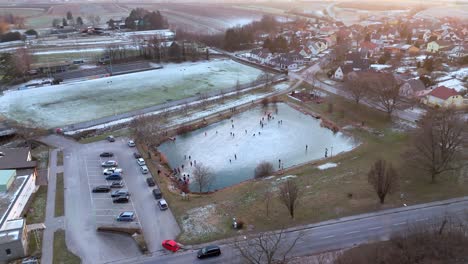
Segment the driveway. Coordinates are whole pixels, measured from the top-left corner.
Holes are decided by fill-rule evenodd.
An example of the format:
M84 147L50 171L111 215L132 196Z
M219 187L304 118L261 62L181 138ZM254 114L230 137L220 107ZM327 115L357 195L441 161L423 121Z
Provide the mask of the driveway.
M116 157L119 161L119 165L124 171L123 177L131 196L132 203L140 223L151 255L161 254L162 250L160 243L165 239L174 239L180 231L177 223L170 210L162 212L156 207L156 202L151 194L151 189L146 185L145 178L139 171L132 154L134 150L127 147L125 139L117 139L115 143L103 142L98 142L84 145L60 136L52 135L41 139L45 142L62 149L64 153L65 214L65 225L67 244L69 250L81 257L83 263L106 263L115 261L141 257L142 255L134 241L129 236L123 235L97 232L96 228L101 218L96 216L95 208L114 208L112 204L100 201L99 207L93 207L93 197L90 193L90 179L88 175L88 168L86 163L92 158L99 164L99 152L110 151L116 153ZM107 215L104 220L109 221Z

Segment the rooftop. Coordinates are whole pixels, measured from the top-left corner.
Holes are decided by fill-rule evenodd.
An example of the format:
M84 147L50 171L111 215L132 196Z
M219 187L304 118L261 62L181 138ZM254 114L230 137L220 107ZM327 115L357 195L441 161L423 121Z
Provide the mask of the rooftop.
M17 172L17 175L14 180L8 191L0 193L0 226L2 226L2 224L5 220L6 213L9 211L9 208L16 199L20 192L23 186L26 181L30 176L23 173L19 174L21 172Z
M0 148L0 169L24 169L33 168L36 166L36 162L30 160L30 155L29 148Z
M17 240L21 237L22 229L24 225L24 219L15 219L13 220L7 221L0 232L0 243L7 243L11 241Z
M447 100L449 97L459 95L459 94L455 89L451 89L444 86L439 86L431 91L429 94L435 97L445 100Z

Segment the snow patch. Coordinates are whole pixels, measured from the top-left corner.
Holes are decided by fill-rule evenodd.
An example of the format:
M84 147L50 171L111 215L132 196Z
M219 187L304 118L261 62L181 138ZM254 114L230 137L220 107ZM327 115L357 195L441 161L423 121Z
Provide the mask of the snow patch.
M325 170L331 168L337 167L339 165L335 163L326 163L318 166L316 167L320 170Z

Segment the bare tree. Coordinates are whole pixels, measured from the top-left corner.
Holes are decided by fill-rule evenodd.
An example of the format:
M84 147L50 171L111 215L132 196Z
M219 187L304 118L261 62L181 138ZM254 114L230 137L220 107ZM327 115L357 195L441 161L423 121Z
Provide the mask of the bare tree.
M242 85L241 87L239 79L237 79L235 88L237 96L239 96L242 90Z
M383 204L385 200L386 195L395 192L399 185L399 179L398 175L396 171L391 164L387 165L386 160L378 159L371 168L368 174L368 181L372 186L376 192L381 204Z
M344 87L352 97L357 105L361 101L359 100L363 99L368 91L368 88L367 83L360 79L361 77L355 72L351 72L353 73L348 74L345 80Z
M292 180L288 180L282 184L279 189L279 198L280 200L287 208L292 219L293 217L294 219L294 213L299 201L299 199L302 193L301 193L299 188L296 182Z
M289 254L299 240L303 237L303 233L287 233L282 228L279 232L261 233L242 241L236 240L234 246L240 253L245 262L251 264L262 264L285 263L287 262Z
M130 124L135 140L145 145L146 147L151 148L155 147L161 143L164 138L162 132L160 124L161 117L158 115L142 115L132 120Z
M194 180L194 184L198 187L200 193L201 193L205 190L209 189L209 188L214 181L215 179L212 173L210 168L206 166L201 163L197 163L194 167L194 169L192 173L193 175Z
M463 148L466 137L462 134L466 129L466 125L458 114L452 109L436 109L428 111L422 119L419 128L414 132L412 143L413 147L409 154L412 164L431 175L431 182L434 183L438 175L446 171L452 170L457 168L455 164L459 154Z
M264 194L265 206L266 212L266 216L269 217L269 212L271 201L273 197L273 193L269 188Z
M273 174L274 170L273 166L270 162L264 161L263 161L257 165L254 172L255 178L260 178L269 176Z
M376 104L390 115L394 111L401 100L400 91L401 84L399 82L391 73L380 73L367 78L367 85L370 89L372 97Z
M207 109L205 108L207 107L209 103L208 98L209 100L209 95L206 93L201 93L199 96L200 105L201 105L203 109Z
M21 48L17 49L15 53L14 58L15 67L17 72L22 74L25 75L30 69L32 61L32 58L27 48Z

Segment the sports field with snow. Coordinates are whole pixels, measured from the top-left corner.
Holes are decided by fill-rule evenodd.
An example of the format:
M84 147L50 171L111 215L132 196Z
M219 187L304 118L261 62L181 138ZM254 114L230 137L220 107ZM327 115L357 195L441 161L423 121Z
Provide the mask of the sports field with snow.
M218 59L214 60L194 63L190 62L178 64L165 64L163 69L148 71L92 80L24 90L7 92L0 98L0 114L8 118L25 124L48 128L59 127L143 108L171 101L189 97L202 93L234 87L238 79L241 85L254 81L263 71L229 60Z

